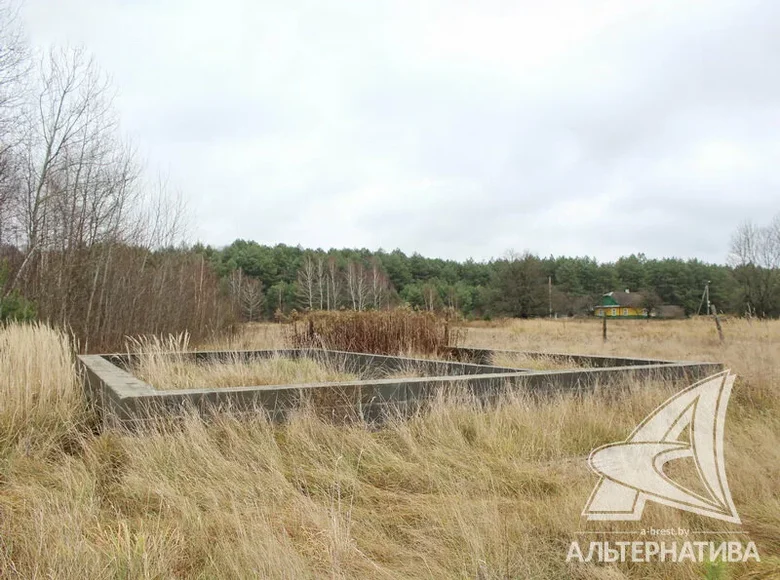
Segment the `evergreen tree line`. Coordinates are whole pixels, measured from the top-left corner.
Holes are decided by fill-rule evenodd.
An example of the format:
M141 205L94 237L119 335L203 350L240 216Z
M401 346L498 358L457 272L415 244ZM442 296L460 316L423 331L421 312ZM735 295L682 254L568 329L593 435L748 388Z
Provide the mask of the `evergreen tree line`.
M623 289L641 293L645 306L650 310L664 304L679 306L689 315L707 311L702 299L705 285L709 285L709 300L721 312L762 317L780 317L780 215L766 228L744 223L733 236L729 264L709 264L696 259L649 259L641 253L602 263L591 257L542 257L529 253L509 255L485 262L445 260L397 251L370 251L366 249L312 250L280 244L272 247L240 239L221 249L198 245L193 250L204 254L227 286L244 320L271 319L295 310L374 309L406 304L412 308L430 310L455 309L468 318L558 316L587 315L604 293ZM239 281L252 292L241 291Z

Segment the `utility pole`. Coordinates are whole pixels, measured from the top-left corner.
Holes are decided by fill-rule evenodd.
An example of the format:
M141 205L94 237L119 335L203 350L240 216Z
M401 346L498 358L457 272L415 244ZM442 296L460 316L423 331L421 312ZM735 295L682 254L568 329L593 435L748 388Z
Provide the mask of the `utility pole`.
M711 312L710 296L709 291L709 286L711 281L707 280L705 284L705 288L701 299L699 307L697 311L697 315L699 315L701 311L702 307L706 300L706 308L705 313L708 314Z

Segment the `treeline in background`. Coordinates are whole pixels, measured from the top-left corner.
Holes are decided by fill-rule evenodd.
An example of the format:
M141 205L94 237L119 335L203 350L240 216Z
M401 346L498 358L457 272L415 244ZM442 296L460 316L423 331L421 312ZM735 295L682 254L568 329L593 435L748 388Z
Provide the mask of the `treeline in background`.
M780 215L764 228L744 223L732 237L729 265L708 264L698 260L649 259L640 253L602 264L590 257L541 257L528 253L508 253L505 257L486 262L442 260L395 250L391 252L362 249L314 250L284 245L268 246L241 239L222 249L200 246L192 249L206 256L221 279L225 279L237 311L243 320L271 319L289 315L293 310L381 309L401 305L428 311L454 310L469 318L557 316L587 315L605 292L629 290L640 293L645 306L650 312L662 305L676 305L687 315L707 312L702 300L705 285L709 284L709 300L720 312L761 317L780 316Z

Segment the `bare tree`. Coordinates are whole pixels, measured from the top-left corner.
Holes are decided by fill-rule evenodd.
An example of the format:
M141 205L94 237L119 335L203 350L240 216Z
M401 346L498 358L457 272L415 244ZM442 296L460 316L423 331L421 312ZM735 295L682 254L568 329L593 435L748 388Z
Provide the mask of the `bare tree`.
M183 237L186 216L182 195L172 195L162 179L154 188L143 181L134 151L120 135L110 84L83 50L51 50L38 64L37 77L24 84L24 50L7 41L4 5L0 0L0 243L11 244L11 275L4 281L3 298L16 290L35 303L39 318L70 327L82 341L82 349L110 345L121 348L121 342L129 332L167 332L188 329L193 335L209 332L232 320L233 310L221 294L219 282L202 255L172 249ZM258 296L251 287L244 292L243 305L255 316ZM9 107L16 107L10 117L5 114ZM165 246L166 252L152 251ZM13 124L3 123L11 117Z
M457 286L452 284L448 284L445 289L446 295L446 305L448 309L455 310L459 310L461 305Z
M334 256L330 256L327 261L327 270L326 275L327 279L326 288L326 300L328 310L339 308L341 304L342 284L342 274L339 268L337 260Z
M327 281L325 263L325 258L320 252L316 258L316 270L315 274L316 278L316 290L319 303L319 310L323 310L325 308L326 296L326 289Z
M301 266L298 272L298 290L300 298L305 308L309 310L314 310L317 303L317 290L318 286L317 277L317 266L315 260L310 254L306 254L303 258Z
M23 165L22 160L16 151L10 147L6 147L0 154L0 244L16 245L21 238L18 223L14 218L14 214L18 201L18 194L22 187L22 171Z
M732 236L729 262L734 268L735 276L741 285L746 307L761 316L780 314L780 213L766 227L757 226L751 222L744 222Z
M154 183L144 183L142 187L143 192L135 202L127 227L127 241L152 249L177 247L185 240L189 226L190 216L188 208L181 191L172 189L167 178L159 175Z
M39 251L73 244L94 243L101 234L115 234L115 228L121 221L120 213L125 206L127 190L121 180L106 188L105 183L113 177L114 163L125 166L125 160L118 159L113 135L116 131L116 120L112 113L108 82L81 49L67 51L53 51L42 61L39 88L35 102L27 111L28 128L24 140L24 183L16 218L24 235L25 257L7 291L11 291Z
M374 309L381 309L387 305L389 298L390 283L388 278L382 269L379 261L376 257L372 257L371 261L370 280L371 301Z
M21 119L20 110L27 96L28 80L30 69L29 52L18 15L18 7L7 1L0 0L0 244L13 244L17 242L19 234L12 217L21 183L23 163L17 149L21 138L23 126Z
M240 302L244 277L243 270L239 269L231 271L228 281L229 292L234 305L240 304Z
M6 0L0 0L0 138L2 142L1 152L11 145L9 135L17 132L17 120L19 109L25 99L29 75L31 68L29 48L26 42L19 15L19 6Z
M430 311L434 311L439 307L440 303L440 298L436 286L430 283L425 283L422 288L422 291L425 308Z
M262 282L250 276L245 275L241 269L236 269L231 274L228 283L231 295L233 300L240 312L244 321L255 321L259 319L262 313L262 308L264 301L263 287Z
M353 310L361 311L365 309L366 304L369 292L369 285L367 282L365 269L362 263L356 260L350 260L347 265L346 274L345 272L347 290L351 304Z

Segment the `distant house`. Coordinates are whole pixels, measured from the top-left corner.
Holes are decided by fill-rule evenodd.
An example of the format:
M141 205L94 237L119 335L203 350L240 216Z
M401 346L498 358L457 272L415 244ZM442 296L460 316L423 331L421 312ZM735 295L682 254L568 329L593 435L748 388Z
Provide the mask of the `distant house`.
M648 312L644 305L644 296L640 293L632 293L627 289L623 292L619 291L615 291L604 294L599 302L594 309L595 316L600 317L629 319L642 318L648 318Z

